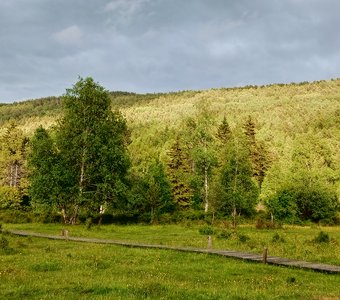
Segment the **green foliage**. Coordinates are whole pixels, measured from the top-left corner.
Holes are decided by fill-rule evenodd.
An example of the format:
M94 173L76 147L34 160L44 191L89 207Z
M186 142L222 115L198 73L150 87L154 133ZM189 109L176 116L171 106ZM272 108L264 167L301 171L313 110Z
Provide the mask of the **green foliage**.
M279 220L284 221L289 223L293 223L297 221L299 217L298 214L298 208L296 202L296 200L294 196L289 189L283 189L283 190L279 192L272 198L267 201L266 204L269 210L274 216L276 220Z
M214 228L210 226L204 226L199 228L199 233L203 235L213 235L215 232Z
M187 179L189 173L189 169L188 162L187 158L180 143L178 138L173 145L168 153L169 158L168 167L168 174L171 184L172 194L174 201L178 208L182 209L190 207L191 195L191 191Z
M71 199L74 183L75 185L75 180L62 157L58 151L54 141L49 134L43 127L38 127L31 141L31 150L29 158L29 166L31 171L30 178L30 195L33 208L34 207L38 210L53 212L55 209L61 211L62 209L66 210Z
M92 78L80 79L63 97L65 112L64 117L60 123L57 132L57 143L65 162L77 183L74 187L73 195L75 208L80 205L86 205L93 209L97 208L102 204L106 202L114 206L118 206L126 189L125 177L130 164L126 149L128 141L128 132L125 120L119 112L112 112L110 109L110 99L107 91L102 87L94 82Z
M150 166L147 174L146 181L147 185L146 198L146 204L150 212L150 222L153 223L155 218L159 216L162 213L168 213L174 211L174 203L172 200L170 183L165 173L165 169L162 163L158 159Z
M141 95L124 92L112 92L109 96L110 108L121 109L131 132L131 139L126 135L124 139L131 155L133 175L141 179L137 186L125 181L117 184L114 194L109 191L112 187L106 182L100 182L98 189L86 190L81 200L78 191L73 190L64 197L71 197L74 205L81 203L82 207L79 212L84 215L89 214L95 216L102 201L102 192L115 196L105 205L110 213L115 209L127 211L129 215L148 214L144 205L147 189L144 176L156 157L164 164L168 163L168 152L178 135L188 169L182 176L177 176L178 195L184 195L183 207L200 209L205 200L204 178L205 154L218 159L218 166L213 166L208 175L208 190L209 210L220 213L225 188L220 179L221 168L227 166L228 160L225 149L234 140L232 132L238 132L246 123L245 130L248 134L248 143L255 139L255 147L248 147L253 175L261 192L260 199L271 200L294 183L300 186L321 186L322 193L334 193L339 200L340 194L340 176L339 141L335 137L340 135L339 119L340 79L336 80L298 84L261 86L247 86L243 88L215 89L203 91L190 91L174 93ZM0 106L0 136L19 137L7 140L14 145L20 145L19 141L23 136L31 137L34 130L41 124L46 128L52 128L56 123L56 119L64 116L60 105L67 100L59 98L49 98L29 101ZM25 158L23 154L22 175L20 181L20 189L21 205L28 203ZM6 147L0 147L0 171L8 173L9 162ZM9 136L6 131L11 127L11 119L15 119L17 127ZM294 216L287 218L289 222L297 222L301 218L298 210ZM10 185L6 174L1 176L2 186ZM305 219L324 219L325 211L319 216L308 217ZM174 180L174 173L167 168L167 174L170 180ZM55 141L55 130L50 130L49 133ZM72 176L71 180L79 181L79 176ZM334 219L326 216L329 223ZM2 144L6 146L7 137ZM58 152L61 148L56 142ZM21 151L16 151L15 157Z
M281 242L285 242L285 239L277 233L276 232L273 236L271 241L274 243Z
M9 242L5 237L1 236L0 241L0 249L5 249L9 247Z
M229 125L227 121L226 116L224 116L224 117L217 129L217 133L216 135L220 142L224 145L225 145L230 141L232 133Z
M249 241L250 239L250 237L248 235L244 234L238 234L238 238L241 243L245 243Z
M331 224L336 215L336 214L339 209L339 204L335 193L320 186L293 185L286 188L279 192L271 199L267 203L268 208L272 212L276 219L288 222L295 222L299 220L310 220L316 222L323 221Z
M0 186L0 208L3 209L11 209L20 208L21 200L21 196L20 192L16 187L6 186Z
M260 216L256 218L256 223L255 225L256 229L272 229L278 226L274 223L272 221Z
M65 222L74 224L81 209L87 209L92 212L98 210L101 205L110 205L114 207L120 206L126 192L126 175L130 163L126 148L129 141L128 131L125 120L119 112L112 112L110 106L110 98L108 92L91 78L81 79L62 97L64 108L64 115L56 128L56 141L54 142L43 128L38 128L32 142L32 153L30 159L30 164L32 168L32 180L31 194L34 201L49 206L56 207L63 212Z
M255 122L250 115L244 125L245 134L248 141L248 145L250 153L250 158L252 166L253 176L257 182L260 189L261 189L263 181L268 170L269 164L268 153L263 143L258 143L256 136Z
M326 233L322 231L318 232L320 233L312 240L316 243L329 243L330 241L329 235Z
M27 187L28 185L27 178L26 157L28 141L23 132L14 121L9 123L4 134L0 138L0 208L19 208L24 199L27 195Z
M4 223L11 223L15 224L26 223L30 223L34 219L31 213L26 211L18 210L7 209L5 210L0 210L0 221Z
M228 239L232 236L232 232L230 231L224 230L220 232L219 232L217 236L217 238L222 239Z
M225 164L222 168L220 180L221 180L221 206L225 212L233 213L237 212L247 216L253 215L255 211L255 206L258 201L258 190L252 178L252 171L250 162L248 149L242 143L242 139L236 139L229 146L226 154L227 158Z
M60 113L61 107L61 103L60 98L54 97L48 97L44 98L20 102L16 102L12 104L6 104L0 105L0 125L3 125L6 121L14 120L18 121L32 117L42 117L47 115L54 116Z

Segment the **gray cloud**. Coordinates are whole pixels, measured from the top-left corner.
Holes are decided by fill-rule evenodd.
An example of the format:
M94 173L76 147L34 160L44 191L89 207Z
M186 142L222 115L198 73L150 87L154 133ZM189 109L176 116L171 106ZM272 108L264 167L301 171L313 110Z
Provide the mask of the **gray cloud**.
M337 34L339 23L340 0L210 0L88 0L61 0L57 1L35 0L0 0L0 102L5 102L61 94L76 81L78 76L90 76L110 90L125 90L139 92L173 91L187 89L200 89L241 85L326 79L339 76L340 66L340 38Z

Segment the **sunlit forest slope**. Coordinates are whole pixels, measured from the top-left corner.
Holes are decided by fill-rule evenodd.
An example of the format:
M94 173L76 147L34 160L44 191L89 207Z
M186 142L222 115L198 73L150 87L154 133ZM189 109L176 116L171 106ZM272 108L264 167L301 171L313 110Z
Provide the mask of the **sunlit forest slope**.
M152 161L158 158L166 164L168 151L178 137L186 137L190 135L190 121L199 119L203 113L209 113L209 122L207 129L213 136L225 116L232 130L241 130L249 115L254 120L256 128L256 139L265 147L270 159L270 164L262 186L261 195L263 199L273 194L286 182L296 179L298 169L306 169L312 178L326 182L333 186L340 197L340 79L334 80L295 84L277 84L266 86L249 86L238 88L224 88L199 91L187 91L159 94L138 94L123 92L112 92L112 109L119 109L126 118L131 135L129 149L132 161L132 171L139 173L144 172ZM15 120L26 135L31 136L39 124L47 128L55 124L62 111L62 104L59 98L51 97L11 104L1 104L0 109L0 119L1 133L3 133L11 120ZM212 144L218 142L213 139Z

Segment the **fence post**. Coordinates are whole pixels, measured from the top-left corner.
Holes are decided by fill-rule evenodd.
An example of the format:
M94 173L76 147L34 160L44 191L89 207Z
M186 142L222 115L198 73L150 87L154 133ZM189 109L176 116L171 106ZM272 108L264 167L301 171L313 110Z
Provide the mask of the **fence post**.
M266 247L264 247L263 252L262 262L265 264L267 263L268 252L268 248Z

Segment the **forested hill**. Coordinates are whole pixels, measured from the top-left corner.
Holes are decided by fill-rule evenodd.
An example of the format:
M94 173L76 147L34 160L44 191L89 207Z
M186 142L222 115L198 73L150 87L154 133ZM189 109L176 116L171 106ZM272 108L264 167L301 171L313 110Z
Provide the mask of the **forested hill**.
M138 94L123 92L112 92L112 109L119 109L126 118L131 134L131 142L129 149L132 160L132 170L141 173L157 158L166 163L169 150L178 136L189 144L190 135L204 118L203 126L214 136L220 123L225 116L231 129L241 131L249 115L254 120L257 140L265 147L271 162L262 187L262 197L268 196L291 177L297 164L305 167L314 176L334 186L340 196L339 178L340 167L340 78L331 81L306 82L298 84L277 84L266 86L248 86L240 88L224 88L199 91L188 91L158 94ZM35 128L42 125L46 128L54 124L62 112L60 99L53 97L34 100L0 106L0 120L1 132L4 132L11 118L15 120L26 135L31 136ZM217 145L218 141L214 139L210 142ZM218 151L216 146L213 151Z

